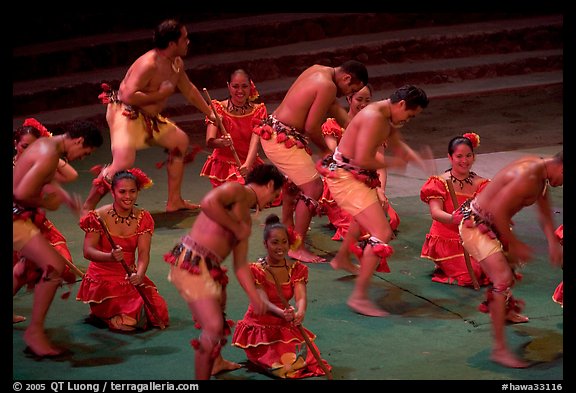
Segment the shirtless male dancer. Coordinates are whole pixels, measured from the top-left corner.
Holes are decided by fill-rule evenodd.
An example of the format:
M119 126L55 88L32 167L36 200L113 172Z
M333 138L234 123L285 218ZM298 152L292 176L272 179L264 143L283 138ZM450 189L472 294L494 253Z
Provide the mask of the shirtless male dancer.
M338 103L337 98L355 93L368 84L368 73L365 65L357 61L350 60L337 67L314 65L303 71L290 88L277 109L254 130L260 137L263 150L270 161L275 164L294 185L298 187L300 193L295 207L294 228L297 234L303 238L298 249L289 251L289 256L304 262L321 262L325 260L306 249L304 241L313 215L323 190L323 183L311 156L312 151L308 145L310 140L315 144L321 157L332 153L324 139L321 127L327 117L334 117L343 128L349 123L347 111ZM286 226L291 226L291 222L284 222Z
M559 266L563 263L563 248L556 238L554 221L547 191L547 186L557 187L563 185L563 150L552 157L544 158L533 156L525 156L509 164L500 170L476 197L464 203L460 209L463 215L459 228L464 248L478 261L492 283L487 294L493 333L493 346L491 360L506 367L517 368L529 367L529 363L517 357L507 346L505 335L506 314L510 308L515 306L517 301L511 296L511 289L514 284L514 267L531 259L533 254L532 248L517 238L512 229L512 217L524 208L536 204L539 222L547 240L549 257L552 264Z
M64 134L47 138L40 138L28 147L14 164L13 173L13 249L33 263L42 271L42 277L35 286L31 321L24 334L24 340L28 347L26 351L38 357L54 357L60 355L65 351L53 346L46 335L44 328L45 319L58 287L62 282L62 275L66 265L66 260L50 243L39 230L45 219L44 209L56 210L63 201L78 217L82 204L77 196L72 196L63 189L55 178L61 158L67 161L78 160L90 154L104 143L101 131L91 123L77 122L70 126L70 130Z
M181 190L184 172L184 157L189 145L189 139L186 133L175 124L160 114L167 104L168 99L178 90L192 104L212 120L216 120L212 111L197 88L188 78L182 58L187 55L189 42L187 29L183 24L173 19L162 21L155 29L153 39L155 47L138 58L128 70L117 91L113 90L107 85L103 84L104 91L99 97L107 107L106 119L110 129L112 159L112 163L104 168L94 182L83 207L84 214L94 209L103 196L110 190L110 180L117 171L133 168L137 151L153 146L159 146L168 150L169 156L167 165L168 181L168 199L166 205L166 212L198 208L198 206L182 199Z
M434 165L427 166L424 159L432 159L431 151L426 151L426 156L421 156L409 147L402 139L398 129L428 106L429 101L424 91L414 86L407 85L398 89L387 99L371 103L359 112L350 122L333 155L326 158L318 163L318 168L324 176L333 198L340 207L354 217L347 236L360 233L359 228L371 235L365 243L360 262L360 270L354 289L347 302L348 306L357 313L369 316L383 317L390 314L381 309L368 298L368 289L374 270L389 272L386 259L393 252L388 243L394 235L377 191L380 184L378 168L405 167L407 162L413 161L427 173L431 173ZM355 270L347 249L349 241L344 241L331 264L335 268L351 271ZM394 155L384 160L384 146L391 149Z
M261 297L256 288L247 259L249 238L252 226L251 209L259 210L265 208L280 195L285 178L276 167L270 164L261 164L248 173L245 185L235 182L227 182L209 191L201 201L201 212L190 230L172 250L164 256L165 261L171 265L168 278L186 302L198 327L202 330L199 338L191 341L195 351L195 379L206 380L219 372L239 368L236 364L223 359L220 352L230 330L225 319L227 273L222 264L229 255L233 253L233 263L235 275L248 297L257 315L267 312L270 306L269 302Z

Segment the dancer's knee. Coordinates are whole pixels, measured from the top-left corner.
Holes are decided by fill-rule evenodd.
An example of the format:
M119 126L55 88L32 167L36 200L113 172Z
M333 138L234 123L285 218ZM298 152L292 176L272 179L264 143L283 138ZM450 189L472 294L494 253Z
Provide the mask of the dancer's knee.
M202 354L209 354L212 359L217 358L225 341L225 339L222 334L216 334L208 332L203 330L199 338L197 347L196 345L194 349Z
M65 269L65 265L48 264L44 269L43 267L42 281L49 282L54 282L60 284L63 280L62 275Z

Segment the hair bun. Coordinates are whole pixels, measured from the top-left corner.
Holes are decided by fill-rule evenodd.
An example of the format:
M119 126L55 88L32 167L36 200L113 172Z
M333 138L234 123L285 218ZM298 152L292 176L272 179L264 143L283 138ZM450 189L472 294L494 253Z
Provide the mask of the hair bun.
M280 219L276 214L272 213L266 217L265 224L266 225L272 225L278 223L280 223Z

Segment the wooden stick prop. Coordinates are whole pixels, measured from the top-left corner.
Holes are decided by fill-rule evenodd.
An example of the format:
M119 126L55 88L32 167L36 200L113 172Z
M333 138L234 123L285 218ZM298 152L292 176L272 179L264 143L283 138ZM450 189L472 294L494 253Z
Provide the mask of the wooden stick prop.
M217 113L211 98L206 88L203 88L203 91L210 106L215 116L217 125L220 129L224 135L230 138L230 136ZM234 147L233 142L229 147L232 152L237 165L240 168L242 164L236 151Z
M478 281L471 264L470 255L463 246L463 252L466 265L469 274L472 280L473 284L475 290L479 290L480 287ZM454 188L452 183L450 179L446 181L454 207L454 210L458 209L459 206Z
M134 286L138 292L144 302L145 306L152 315L156 321L159 325L161 329L165 329L165 325L160 318L157 313L153 306L147 297L143 289L139 286ZM111 245L113 249L117 247L111 235L108 230L107 226L104 220L101 216L97 215L99 221L103 229L105 235ZM120 262L129 277L133 273L129 267L126 263L124 259L121 259Z
M305 341L308 347L321 368L325 373L328 379L331 380L333 379L332 375L330 371L326 366L318 353L312 343L305 330L301 324L297 324L296 326L299 330ZM276 287L277 293L283 304L287 309L290 305L282 293L282 290L274 274L271 270L267 269L273 277Z
M79 277L82 278L84 277L84 272L83 272L73 263L65 258L64 258L66 262L67 266L69 266L70 270Z

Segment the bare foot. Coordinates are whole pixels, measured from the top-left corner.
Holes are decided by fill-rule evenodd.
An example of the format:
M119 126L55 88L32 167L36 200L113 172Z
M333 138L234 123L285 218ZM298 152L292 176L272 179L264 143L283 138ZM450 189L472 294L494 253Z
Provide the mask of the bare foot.
M36 356L41 357L52 357L57 356L63 353L63 351L59 350L52 346L50 342L44 332L30 327L24 332L24 341L27 345L26 351Z
M26 317L19 315L13 314L13 324L22 322L26 320Z
M187 210L196 210L200 208L200 205L198 204L193 203L187 200L182 200L181 203L175 204L167 204L166 207L166 212L186 211Z
M211 375L213 375L213 376L225 371L230 371L238 369L242 367L240 364L224 359L220 354L215 360L211 371Z
M506 316L506 320L509 322L514 323L525 323L529 321L528 317L510 310Z
M344 270L356 275L359 273L359 265L357 264L353 264L349 258L339 258L337 255L330 263L331 267L335 270Z
M379 317L384 317L390 315L387 311L381 309L374 304L374 303L367 299L358 299L348 298L347 304L351 309L357 313L368 316Z
M288 254L291 258L307 263L322 263L326 261L326 259L316 255L307 250L303 248L294 251L290 250L289 249Z
M530 366L531 364L517 357L513 354L507 350L496 350L493 351L490 359L494 362L509 368L525 368Z

